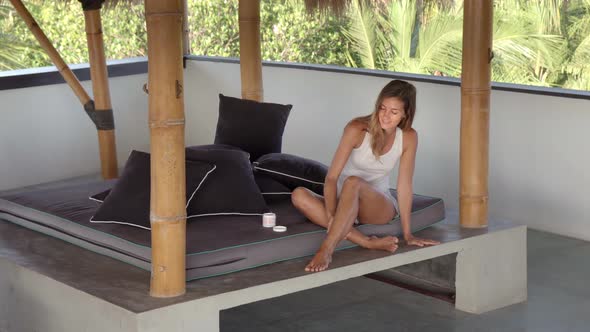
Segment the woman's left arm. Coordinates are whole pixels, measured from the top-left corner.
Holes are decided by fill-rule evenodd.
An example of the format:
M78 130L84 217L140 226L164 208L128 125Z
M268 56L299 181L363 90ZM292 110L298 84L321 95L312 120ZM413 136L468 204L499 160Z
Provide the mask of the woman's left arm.
M397 192L403 235L404 239L408 245L415 245L419 246L440 244L438 241L418 238L413 236L411 230L411 211L413 195L413 188L412 186L418 140L417 132L412 128L403 132L403 144L397 183Z

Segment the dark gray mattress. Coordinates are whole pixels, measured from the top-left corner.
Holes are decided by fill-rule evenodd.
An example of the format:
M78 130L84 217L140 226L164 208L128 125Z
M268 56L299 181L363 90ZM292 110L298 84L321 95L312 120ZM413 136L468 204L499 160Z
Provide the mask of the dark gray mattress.
M287 232L278 233L261 226L261 216L213 216L196 218L187 220L187 248L186 273L189 280L219 275L281 261L314 254L326 234L324 229L311 223L292 206L288 195L265 195L269 209L277 214L277 224L287 226ZM0 194L0 221L9 221L142 268L150 271L151 254L149 230L118 224L97 224L89 222L100 203L90 200L89 196L111 187L113 181L78 179L53 185L47 185ZM443 220L445 211L442 199L418 195L414 195L412 211L412 230L417 231ZM398 235L402 233L398 217L386 225L358 225L357 229L367 235ZM351 242L343 241L337 249L343 249L355 246Z

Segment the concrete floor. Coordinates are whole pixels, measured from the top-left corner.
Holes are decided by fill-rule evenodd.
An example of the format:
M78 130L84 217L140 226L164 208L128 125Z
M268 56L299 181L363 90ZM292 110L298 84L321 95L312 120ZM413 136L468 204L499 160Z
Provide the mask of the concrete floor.
M336 331L340 332L381 331L470 331L545 331L549 332L590 331L590 242L583 241L532 230L528 230L528 301L481 315L474 315L455 310L451 304L366 278L357 278L305 291L226 310L221 313L221 332L307 331Z

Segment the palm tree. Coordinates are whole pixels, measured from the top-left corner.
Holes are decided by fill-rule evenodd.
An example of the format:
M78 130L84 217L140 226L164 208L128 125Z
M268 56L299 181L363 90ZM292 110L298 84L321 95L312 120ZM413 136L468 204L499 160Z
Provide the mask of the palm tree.
M571 50L570 55L563 67L563 72L568 76L563 87L590 91L590 0L584 0L569 10L568 16L572 17L572 24L567 32Z
M350 66L359 67L419 73L432 73L437 70L449 73L457 73L461 62L460 44L461 20L452 10L443 15L438 15L421 24L417 10L419 6L416 0L390 1L386 6L370 6L354 1L348 13L349 24L345 27L343 34L349 40L353 54L349 54Z
M496 58L493 64L493 79L497 81L546 86L555 85L560 71L560 67L565 55L565 40L561 35L561 12L562 0L550 0L528 1L507 0L499 2L495 9L494 50Z
M347 56L351 67L359 67L371 69L378 69L383 65L379 62L384 59L384 40L383 35L377 27L377 15L374 8L371 7L366 3L354 0L351 4L348 15L349 21L349 26L342 31L345 38L350 41L352 52L348 52Z
M9 22L8 22L11 12L12 8L7 5L3 2L0 2L0 70L9 70L14 69L19 67L19 63L17 55L18 46L15 42L14 37L4 32Z
M349 23L343 32L351 44L351 48L355 53L348 56L353 67L373 68L427 74L439 72L452 76L459 76L461 71L462 17L462 1L446 4L444 8L434 3L429 4L429 15L416 15L416 10L420 7L416 0L398 0L381 7L371 7L353 3L348 14ZM537 24L543 11L529 13L529 9L518 1L512 0L519 3L520 9L511 5L512 16L507 11L497 10L495 17L493 79L499 81L543 85L548 85L546 80L549 74L558 71L560 61L563 56L563 39L559 34L538 33ZM422 22L417 21L422 17Z

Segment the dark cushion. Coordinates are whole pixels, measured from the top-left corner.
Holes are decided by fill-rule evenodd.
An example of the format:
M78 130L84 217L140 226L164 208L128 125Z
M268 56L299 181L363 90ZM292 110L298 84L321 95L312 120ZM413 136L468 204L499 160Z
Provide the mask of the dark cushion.
M254 172L254 177L257 184L263 196L266 203L270 205L280 202L287 201L291 201L291 194L292 190L287 187L280 182L269 176L260 172Z
M198 145L188 146L187 149L200 150L232 150L245 151L240 148L239 147L225 144L207 144L203 145Z
M102 191L89 197L89 199L100 203L104 202L104 201L108 195L110 193L111 189L107 189L107 190Z
M292 190L291 189L275 179L273 177L263 173L264 172L254 172L254 176L256 184L257 184L260 191L263 195L268 194L291 194Z
M255 171L271 177L292 190L300 186L305 187L320 195L323 195L323 189L326 175L328 171L328 167L320 162L290 154L278 153L270 153L258 158L253 164Z
M90 221L94 223L113 223L124 224L138 227L150 230L150 155L146 152L132 151L127 161L123 171L120 177L95 214ZM212 163L205 161L191 160L186 162L186 192L187 206L195 197L195 192L201 191L204 183L207 183L207 179L210 175L215 173L216 166Z
M225 144L238 147L250 154L251 160L255 160L264 154L276 152L281 152L282 146L282 138L284 130L292 105L284 105L272 103L264 103L224 96L220 94L218 121L216 131L214 143L219 144Z
M222 149L231 150L236 150L243 151L238 147L222 144L208 144L204 145L196 145L187 147L187 149L213 150L224 150ZM95 194L89 197L89 199L99 203L102 203L111 191L111 188L105 190Z
M98 203L102 203L106 198L110 192L110 191L117 181L117 179L110 179L103 182L107 185L107 189L97 193L95 193L91 196L89 196L89 199L94 201Z
M237 214L238 215L261 214L268 211L265 201L255 181L247 153L243 151L224 149L210 149L199 146L187 148L186 153L187 160L194 160L214 163L216 168L188 206L187 210L189 218L210 215Z

